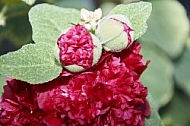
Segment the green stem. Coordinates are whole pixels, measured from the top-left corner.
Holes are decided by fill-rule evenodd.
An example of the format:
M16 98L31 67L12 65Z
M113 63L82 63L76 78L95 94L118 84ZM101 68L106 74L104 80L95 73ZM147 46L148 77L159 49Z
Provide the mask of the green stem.
M4 5L0 13L2 15L3 15L7 12L8 8L8 6L6 5Z

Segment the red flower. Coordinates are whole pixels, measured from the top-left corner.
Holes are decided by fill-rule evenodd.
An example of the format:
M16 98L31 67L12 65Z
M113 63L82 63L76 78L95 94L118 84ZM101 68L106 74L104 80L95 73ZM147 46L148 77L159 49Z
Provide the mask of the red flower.
M81 66L84 68L88 68L92 66L93 60L93 52L94 46L92 40L92 38L89 32L84 26L80 25L74 25L76 26L72 26L66 33L61 35L58 40L57 43L58 46L60 50L59 53L60 61L64 66L76 64L75 65Z
M131 47L119 53L114 54L106 52L104 52L102 57L96 65L90 69L81 73L73 74L63 74L54 80L40 85L32 85L21 81L8 79L7 83L4 87L4 92L2 96L0 118L0 123L3 125L30 125L34 126L36 125L59 126L63 125L76 126L84 125L85 126L126 126L144 126L144 118L150 115L150 108L146 99L148 91L146 87L143 86L139 79L141 74L147 66L148 62L144 65L142 57L139 53L140 49L140 44L134 42ZM70 75L68 76L62 76L64 75Z
M11 125L15 126L26 125L35 125L38 123L40 126L42 123L43 122L39 119L42 117L43 113L39 108L38 110L38 106L34 98L35 98L34 94L32 92L31 94L32 90L31 85L24 82L16 80L11 79L7 79L7 83L4 87L4 92L2 96L2 100L0 104L1 109L0 120L1 124L4 125Z

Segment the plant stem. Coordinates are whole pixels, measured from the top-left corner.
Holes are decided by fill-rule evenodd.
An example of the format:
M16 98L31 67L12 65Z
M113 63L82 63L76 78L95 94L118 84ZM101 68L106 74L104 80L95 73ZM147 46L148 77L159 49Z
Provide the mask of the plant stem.
M3 15L7 12L8 8L7 4L6 6L5 4L1 10L0 14Z

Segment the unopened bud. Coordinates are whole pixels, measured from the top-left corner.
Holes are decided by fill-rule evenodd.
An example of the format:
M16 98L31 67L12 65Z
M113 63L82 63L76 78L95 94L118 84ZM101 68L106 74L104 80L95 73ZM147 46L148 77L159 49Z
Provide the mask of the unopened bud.
M121 51L131 44L134 40L134 32L132 29L132 25L127 17L123 15L117 14L119 15L114 15L108 16L102 19L99 24L95 32L95 33L98 37L103 45L103 46L106 51L117 52Z

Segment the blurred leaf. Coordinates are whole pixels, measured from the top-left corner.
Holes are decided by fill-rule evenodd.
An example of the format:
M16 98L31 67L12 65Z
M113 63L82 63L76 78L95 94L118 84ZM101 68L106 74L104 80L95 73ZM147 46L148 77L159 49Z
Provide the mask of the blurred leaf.
M53 3L56 5L62 7L68 8L72 8L79 9L79 10L83 8L90 10L96 9L94 8L94 4L92 0L55 0L57 1Z
M23 14L23 15L10 18L7 20L6 25L5 27L1 27L0 30L0 41L5 40L3 39L7 39L14 43L17 47L19 47L23 45L32 41L31 38L31 27L29 23L28 16L27 18L27 13Z
M190 47L188 48L187 46L184 51L177 63L175 65L175 78L177 82L177 85L190 96ZM190 41L189 42L190 44Z
M2 92L3 92L3 85L4 85L6 81L6 77L1 75L0 76L0 97Z
M9 53L0 57L0 74L13 78L28 82L34 84L36 84L46 82L52 80L58 76L61 73L62 69L61 65L58 65L54 55L54 48L48 44L42 43L44 44L42 44L38 43L40 44L29 44L24 46L20 49L18 51L12 52Z
M186 96L181 92L177 91L176 90L173 98L168 106L162 109L160 113L161 113L161 117L163 120L165 124L165 126L189 126L190 122L190 106L189 108L190 104L190 98Z
M190 36L186 41L187 46L190 51Z
M33 3L37 0L20 0L28 4L29 5L35 4Z
M108 2L104 2L102 3L100 8L102 9L103 15L105 15L109 14L109 12L117 5L115 3L107 1Z
M145 42L144 42L142 46L143 47L141 51L142 54L146 60L150 60L151 61L148 67L142 75L141 79L144 85L148 87L148 89L156 103L158 109L166 104L170 101L173 94L173 83L172 79L173 73L173 67L171 62L169 58L158 48L151 43Z
M151 15L147 23L148 23L148 29L146 33L141 37L141 40L148 42L152 42L154 43L163 49L170 57L175 58L182 52L184 44L184 42L187 38L189 34L189 21L186 13L184 8L178 1L174 0L154 0L152 1L151 1L153 5L153 10Z
M157 108L153 99L151 95L149 94L147 97L147 99L149 102L151 109L151 113L150 117L146 119L145 124L145 126L164 126L162 121L157 111Z
M0 3L5 4L3 5L13 6L17 5L22 1L18 0L0 0Z
M146 22L149 17L152 10L152 6L151 3L147 2L140 2L136 3L133 3L124 5L124 4L117 5L113 10L111 10L110 14L122 14L128 17L132 24L132 27L135 33L135 39L137 39L143 35L147 29L147 25Z
M72 26L72 23L77 24L80 22L80 11L79 11L75 9L66 8L62 8L57 6L46 4L41 4L34 6L29 12L29 19L32 26L33 33L32 37L33 37L34 42L39 43L51 43L54 47L56 43L58 38L63 31L68 28Z

